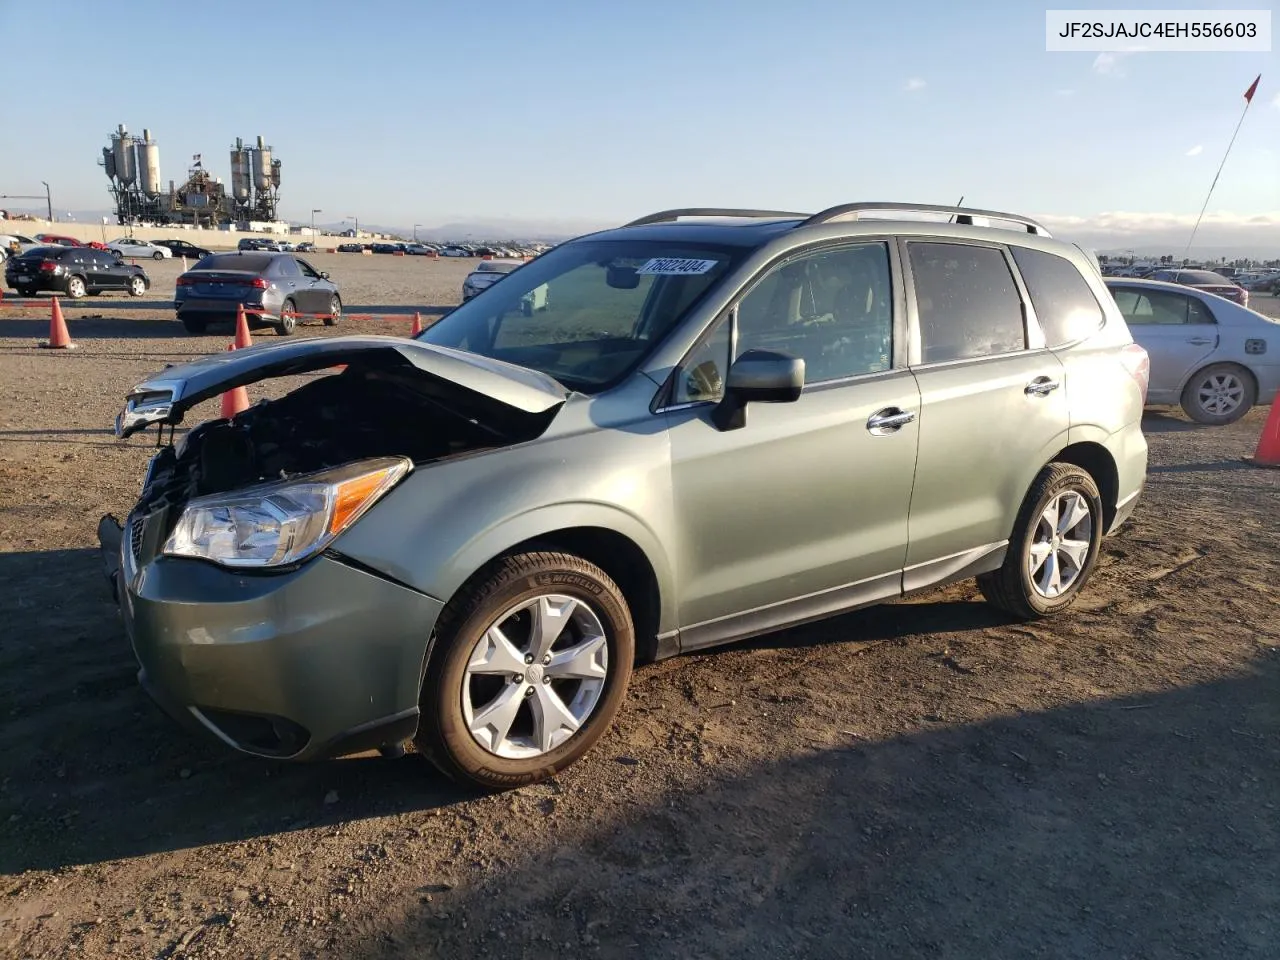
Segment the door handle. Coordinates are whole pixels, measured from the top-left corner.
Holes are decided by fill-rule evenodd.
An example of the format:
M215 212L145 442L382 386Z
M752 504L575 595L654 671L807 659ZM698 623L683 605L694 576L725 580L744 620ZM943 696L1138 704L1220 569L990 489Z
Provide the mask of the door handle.
M869 432L879 436L889 435L915 420L916 416L914 412L902 410L896 407L889 407L878 411L869 418L866 425Z
M1190 338L1186 341L1192 345L1201 346L1210 345L1214 342L1211 338L1196 337L1194 338Z
M1060 383L1045 376L1035 378L1024 389L1024 393L1030 396L1035 396L1044 397L1060 387Z

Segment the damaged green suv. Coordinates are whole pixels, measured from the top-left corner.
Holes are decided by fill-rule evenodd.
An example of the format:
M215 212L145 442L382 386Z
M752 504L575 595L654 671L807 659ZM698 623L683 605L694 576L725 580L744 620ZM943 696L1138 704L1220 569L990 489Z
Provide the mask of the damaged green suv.
M634 664L787 627L973 576L990 602L1023 619L1059 612L1085 587L1103 537L1131 514L1143 485L1148 451L1140 427L1148 367L1088 255L1022 216L967 209L859 203L810 214L715 209L668 211L557 246L457 308L413 340L378 336L325 337L234 351L165 370L131 390L116 425L122 438L151 426L170 437L151 460L140 501L122 524L105 517L98 531L145 688L169 714L249 755L303 760L374 748L398 754L408 739L451 776L492 789L528 784L569 766L596 742L619 711ZM191 406L236 386L298 374L306 381L287 395L194 427L174 446L174 428ZM550 309L522 310L526 295L542 289Z

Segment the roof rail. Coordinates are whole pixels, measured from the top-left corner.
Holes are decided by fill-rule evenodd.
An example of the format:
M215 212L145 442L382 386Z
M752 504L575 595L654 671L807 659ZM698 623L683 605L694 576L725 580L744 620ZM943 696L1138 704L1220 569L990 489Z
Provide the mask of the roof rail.
M858 220L861 214L872 212L897 211L912 213L929 213L955 216L955 223L972 225L974 217L1003 221L1021 226L1030 234L1051 238L1049 231L1037 221L1021 215L965 207L910 203L876 202L859 202L834 206L807 218L801 226L809 226L848 220Z
M625 226L636 226L677 221L681 217L709 216L751 218L807 218L810 214L785 211L721 208L684 208L661 211L629 222Z

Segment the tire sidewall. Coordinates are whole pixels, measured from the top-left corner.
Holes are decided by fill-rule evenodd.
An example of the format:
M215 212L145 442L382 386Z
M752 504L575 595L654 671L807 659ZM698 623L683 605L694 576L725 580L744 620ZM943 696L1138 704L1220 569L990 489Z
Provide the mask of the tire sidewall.
M588 751L611 724L625 696L634 657L634 630L627 606L612 588L579 571L566 568L551 568L515 577L491 593L464 618L450 636L440 638L432 655L423 692L423 722L433 725L452 759L478 779L497 787L516 787L543 778L571 764ZM472 649L499 614L526 599L549 593L566 595L590 604L605 628L609 668L603 691L592 713L567 742L546 754L526 760L510 760L490 754L472 738L462 711L463 682Z
M76 277L71 277L67 283L67 296L72 299L79 299L85 296L87 292L87 285L83 279ZM77 283L78 285L78 293L77 290Z
M331 300L329 314L324 321L324 325L333 326L340 322L342 305L340 298L336 295L332 295Z
M291 300L287 300L282 304L281 311L281 316L277 326L278 332L282 335L288 335L293 333L297 325L297 318L294 316L285 316L285 314L292 314L297 312L296 304Z
M129 293L135 297L142 297L146 291L146 286L144 281L139 277L135 277L130 280L129 287Z
M1028 604L1040 615L1051 614L1070 605L1088 582L1097 559L1104 534L1104 515L1100 493L1093 479L1081 469L1072 467L1069 472L1061 476L1046 488L1024 517L1015 542L1010 547L1018 559L1021 590ZM1082 571L1068 591L1055 598L1046 598L1036 591L1029 569L1029 552L1041 516L1050 501L1070 491L1078 492L1086 499L1091 515L1093 532L1089 551Z
M1256 388L1252 378L1244 369L1233 364L1214 364L1200 370L1189 380L1184 388L1180 404L1186 414L1200 424L1221 426L1233 423L1245 416L1256 403ZM1242 384L1244 393L1241 403L1235 410L1225 415L1212 415L1202 407L1198 398L1198 389L1209 377L1226 373L1234 375Z

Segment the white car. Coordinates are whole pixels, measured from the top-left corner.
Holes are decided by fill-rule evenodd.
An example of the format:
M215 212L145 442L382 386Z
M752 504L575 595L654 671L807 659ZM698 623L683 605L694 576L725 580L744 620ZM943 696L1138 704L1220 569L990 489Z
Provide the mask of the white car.
M46 245L28 236L15 234L0 234L0 262L4 261L8 256L12 255L14 245L17 245L19 254L36 247Z
M112 241L107 244L108 249L126 258L136 258L160 260L172 258L172 251L167 248L137 238L123 237Z
M462 295L464 303L523 265L523 261L514 259L483 260L464 280ZM551 309L547 284L542 284L524 295L520 302L520 310L526 316Z

